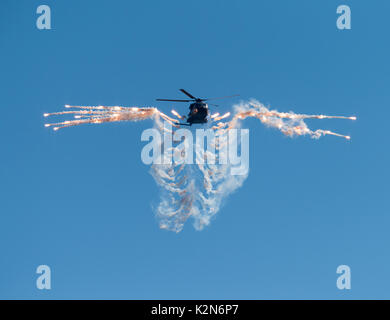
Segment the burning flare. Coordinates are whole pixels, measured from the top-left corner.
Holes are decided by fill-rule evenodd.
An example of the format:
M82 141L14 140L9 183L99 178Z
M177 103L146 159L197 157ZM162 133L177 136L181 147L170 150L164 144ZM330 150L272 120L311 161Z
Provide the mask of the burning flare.
M276 128L287 136L304 135L309 135L313 138L318 138L323 135L332 135L345 138L349 140L350 136L340 134L327 130L320 129L313 131L309 129L304 120L309 119L341 119L356 120L356 116L338 116L318 115L296 114L292 112L279 112L275 110L270 110L255 100L253 100L248 103L243 103L235 107L235 112L231 120L227 122L221 122L213 127L215 130L223 128L231 129L236 127L239 120L243 120L249 117L257 118L265 125ZM44 125L47 127L53 127L54 131L67 127L75 126L83 124L98 124L108 122L131 121L136 121L160 117L174 126L179 127L179 120L172 118L153 107L145 107L141 108L137 107L107 106L73 106L65 105L65 108L70 108L75 110L50 113L44 113L45 117L56 115L73 115L75 119L56 123L49 123ZM221 116L217 112L209 117L214 122L222 120L230 116L230 111ZM171 112L179 119L185 119L173 109Z
M51 113L44 113L45 117L56 115L73 115L76 120L71 120L55 123L44 124L47 127L52 127L55 131L66 127L75 126L83 124L97 124L109 122L128 121L136 121L150 119L156 116L159 116L173 125L177 125L178 120L172 118L157 110L157 108L149 107L142 108L134 107L110 106L73 106L65 105L65 108L72 108L76 110Z

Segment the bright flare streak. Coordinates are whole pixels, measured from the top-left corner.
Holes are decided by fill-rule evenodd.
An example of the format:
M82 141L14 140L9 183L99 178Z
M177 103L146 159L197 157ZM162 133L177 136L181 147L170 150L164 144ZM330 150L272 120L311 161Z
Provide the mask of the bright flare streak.
M182 116L179 115L181 114L179 114L174 110L172 108L171 113L180 119L182 119Z
M214 121L218 121L226 118L230 116L230 112L225 113L224 115L217 117L214 118Z
M288 136L303 135L309 135L313 138L318 138L324 135L332 135L345 138L345 139L350 140L349 136L342 135L328 130L319 129L314 131L310 130L304 121L306 119L341 119L356 120L356 116L349 117L341 116L296 114L291 112L279 112L275 110L270 110L260 103L254 100L247 104L242 104L236 107L236 112L232 119L228 124L228 129L236 127L238 121L250 117L258 118L265 125L279 129L284 134Z
M156 108L143 108L125 107L115 106L111 107L99 106L71 106L67 105L64 107L79 109L72 111L65 111L53 113L45 113L44 116L75 114L74 117L78 120L69 120L58 123L53 123L45 125L46 127L55 125L54 130L58 130L67 127L90 123L99 123L123 121L135 121L148 119L152 118L156 115L160 115L166 120L173 123L178 121L173 119L158 111Z
M237 107L234 115L231 121L217 125L214 129L226 127L229 129L236 127L237 121L250 117L258 118L265 125L279 129L283 133L288 136L301 135L309 135L313 138L318 138L323 135L332 135L341 137L350 140L350 137L329 131L320 129L315 131L310 130L304 121L306 119L343 119L356 120L356 116L349 117L343 116L312 115L302 114L297 114L290 112L279 112L275 110L269 110L257 101L252 101L248 104L243 104ZM45 113L44 117L55 115L60 115L73 114L76 120L69 121L69 120L63 122L44 125L47 127L55 125L54 130L77 125L92 123L99 123L125 121L135 121L149 119L157 115L177 127L179 122L177 119L174 119L154 108L125 107L117 106L75 106L65 105L65 108L73 108L77 110L51 113ZM217 112L210 117L215 121L219 121L230 116L230 111L221 116ZM174 110L170 111L179 119L183 118Z

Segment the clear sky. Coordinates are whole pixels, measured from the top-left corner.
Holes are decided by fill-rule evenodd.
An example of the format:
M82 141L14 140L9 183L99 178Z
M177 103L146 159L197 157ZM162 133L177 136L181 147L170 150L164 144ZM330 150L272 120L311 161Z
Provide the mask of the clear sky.
M37 0L21 1L1 0L0 8L0 298L51 299L316 299L389 298L390 274L389 242L390 238L388 118L390 114L389 1L306 0L288 1L216 1L113 1ZM350 141L330 136L315 140L305 137L290 139L254 120L245 121L244 126L250 129L250 174L242 188L230 196L210 226L199 232L188 222L180 234L160 230L152 208L159 200L158 188L141 159L141 132L152 126L152 121L77 127L56 132L44 127L43 113L63 110L63 105L124 105L155 106L168 112L172 105L155 102L157 97L182 98L179 87L199 96L216 96L240 93L240 99L221 101L221 112L229 111L233 103L253 98L281 111L358 116L358 120L310 120L310 127L328 129L352 136ZM341 31L336 28L336 7L342 4L351 5L353 29ZM336 286L336 267L343 264L350 266L352 273L352 290L339 291ZM42 264L50 265L52 273L52 290L36 289L36 267ZM38 30L36 9L41 3L51 6L52 30ZM188 105L177 104L175 110L187 111Z

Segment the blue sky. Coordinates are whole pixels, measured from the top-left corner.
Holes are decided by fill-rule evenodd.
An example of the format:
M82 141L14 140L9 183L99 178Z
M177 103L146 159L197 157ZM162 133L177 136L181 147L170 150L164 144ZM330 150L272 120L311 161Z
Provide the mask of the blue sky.
M318 299L389 298L390 275L389 234L389 160L388 135L390 65L388 37L390 4L385 1L124 1L15 1L7 0L0 3L0 144L0 298L39 299ZM180 234L160 230L152 209L159 196L158 188L140 158L142 130L152 126L152 122L127 123L85 126L54 132L44 127L43 113L61 110L65 104L96 105L152 105L169 112L171 105L154 102L157 97L181 97L178 87L200 96L216 96L240 93L243 100L254 98L281 111L358 116L358 121L334 120L311 120L308 125L351 135L351 141L329 136L316 141L306 137L290 139L254 120L245 121L245 127L250 128L250 174L243 187L231 196L210 226L200 233L188 222ZM352 273L352 290L342 292L336 288L336 267L342 264L350 265ZM352 30L341 31L336 28L336 7L346 3L352 8ZM52 272L52 290L37 290L35 269L42 264L50 265ZM52 13L52 30L38 30L36 8L42 4L50 5ZM221 112L228 111L239 98L221 102ZM176 110L187 109L187 105L176 105Z

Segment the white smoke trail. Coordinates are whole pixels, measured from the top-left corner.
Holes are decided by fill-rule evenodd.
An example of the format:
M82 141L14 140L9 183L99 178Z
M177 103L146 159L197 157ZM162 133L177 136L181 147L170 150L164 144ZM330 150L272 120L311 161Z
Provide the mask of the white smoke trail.
M219 211L224 199L241 186L247 177L248 171L241 175L231 175L231 164L219 164L219 158L227 158L227 154L226 146L228 142L228 129L219 129L215 136L219 137L213 141L213 146L220 151L216 154L210 154L208 150L204 150L195 148L195 158L209 158L214 157L214 163L207 161L203 163L187 164L184 161L185 156L179 146L179 144L173 145L173 153L180 156L183 161L174 161L170 164L153 164L151 168L151 173L157 184L161 187L162 191L159 204L156 209L157 215L160 220L160 228L177 232L181 231L187 219L191 217L194 221L194 226L197 230L201 230L208 225L215 214ZM164 150L163 140L161 140L161 149ZM156 128L162 128L161 124ZM185 143L185 140L179 143Z
M237 125L238 120L242 120L248 117L254 117L259 119L264 124L270 127L277 128L283 133L288 136L294 136L307 135L317 139L324 135L332 135L345 138L349 141L350 137L327 130L319 129L315 131L310 130L304 121L306 119L343 119L356 120L356 117L317 115L296 114L292 112L279 112L275 110L270 110L258 101L253 99L248 103L242 103L235 106L235 112L232 120L227 125L230 129Z
M191 217L194 221L194 226L198 231L207 226L221 207L225 198L240 187L247 177L248 173L240 175L231 175L231 164L221 164L218 159L226 156L226 147L230 147L232 142L228 137L229 131L239 127L241 120L250 117L258 118L265 125L279 130L287 136L293 136L308 135L313 138L317 139L324 135L332 135L349 139L351 137L326 130L319 129L314 131L309 128L305 122L306 119L345 119L356 120L356 117L296 114L292 112L279 112L275 110L270 110L256 100L252 100L234 106L233 116L230 121L223 122L222 120L230 116L230 112L223 115L215 114L210 117L210 125L217 138L212 144L218 151L214 164L207 161L203 164L186 164L181 147L185 140L172 145L172 151L181 161L174 161L170 164L152 164L151 169L151 174L162 190L160 202L156 208L156 214L160 221L160 228L177 232L181 231L186 221ZM47 127L51 127L55 130L62 128L83 124L153 119L157 129L162 133L173 134L178 127L179 120L170 117L154 108L122 107L118 106L110 107L98 106L94 107L82 106L65 106L75 110L47 114L43 116L62 115L73 115L76 119L56 123L46 124ZM207 151L195 148L197 157L203 158L212 156ZM166 121L172 125L172 129L167 130L162 121ZM186 119L173 110L173 114L179 119ZM161 143L162 150L164 150L164 139ZM239 140L235 141L239 147Z

